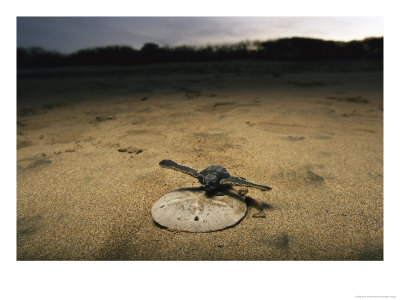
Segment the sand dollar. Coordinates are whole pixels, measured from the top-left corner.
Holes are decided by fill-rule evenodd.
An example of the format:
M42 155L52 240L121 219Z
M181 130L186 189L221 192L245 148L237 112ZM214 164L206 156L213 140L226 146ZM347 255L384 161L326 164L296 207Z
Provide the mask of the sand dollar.
M202 187L197 187L193 188L187 188L174 191L166 194L159 199L152 207L152 216L155 221L162 226L174 230L194 232L208 232L220 230L234 225L240 221L245 215L247 210L247 206L245 202L238 197L227 195L218 195L208 196Z

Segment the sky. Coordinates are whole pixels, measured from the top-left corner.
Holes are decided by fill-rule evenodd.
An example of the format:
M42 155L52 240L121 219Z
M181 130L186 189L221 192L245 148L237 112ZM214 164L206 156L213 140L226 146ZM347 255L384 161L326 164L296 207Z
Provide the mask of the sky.
M181 45L200 46L239 42L247 40L265 40L297 36L346 41L374 36L383 36L383 17L378 17L17 17L17 47L31 47L36 46L65 53L70 53L80 49L113 45L126 45L139 49L147 42L152 42L161 45L177 46Z

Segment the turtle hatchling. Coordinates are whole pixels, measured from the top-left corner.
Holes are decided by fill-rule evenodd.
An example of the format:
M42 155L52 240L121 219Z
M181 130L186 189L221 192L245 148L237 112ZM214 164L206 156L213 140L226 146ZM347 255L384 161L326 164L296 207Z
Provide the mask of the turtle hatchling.
M201 186L189 188L185 188L168 193L161 197L152 207L152 216L155 222L172 230L195 232L209 232L224 229L233 226L242 220L246 214L247 210L247 206L241 195L237 195L233 193L212 193L222 186L228 186L233 185L256 188L262 190L270 190L270 187L255 184L248 182L243 178L236 177L232 177L225 168L218 166L210 166L200 172L186 166L180 165L170 160L163 160L159 163L161 167L176 170L197 178L201 184Z
M224 167L218 166L210 166L203 170L204 171L199 172L189 167L177 164L171 160L162 160L159 164L162 168L167 168L182 172L191 176L197 178L207 192L215 191L222 185L231 185L247 187L254 188L264 191L271 190L271 187L255 184L247 181L243 178L239 177L232 177L229 173Z

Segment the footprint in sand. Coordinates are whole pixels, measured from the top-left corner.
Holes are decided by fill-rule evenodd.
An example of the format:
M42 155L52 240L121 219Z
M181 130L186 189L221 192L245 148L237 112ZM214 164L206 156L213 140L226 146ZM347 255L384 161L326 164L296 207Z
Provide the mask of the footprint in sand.
M279 180L283 180L288 181L288 183L294 187L302 184L313 185L320 185L324 183L325 179L314 171L310 170L315 168L308 166L304 166L296 169L285 170L280 172L273 175L272 178L275 178Z
M278 233L268 237L260 237L259 242L273 248L280 250L287 250L290 246L290 240L289 235L285 232L281 232L283 233Z
M49 165L51 162L51 160L43 158L26 158L17 161L17 169L18 173L21 173L29 170L36 169L38 170L45 166Z
M289 137L285 137L281 138L284 140L293 141L301 141L305 139L305 137L303 136L296 137L294 136L287 136Z
M42 219L42 215L34 215L36 216L28 217L21 217L17 219L17 239L19 240L22 238L28 237L32 235L37 232L40 228L40 224Z
M306 181L307 181L311 183L315 183L319 184L323 182L324 180L324 178L318 175L310 170L307 170Z
M233 105L235 103L231 102L218 102L214 104L213 107L214 108L225 106Z
M28 147L32 145L32 142L28 140L22 140L24 141L19 141L17 144L17 148L18 150L23 148Z
M139 154L143 152L143 150L141 149L139 149L133 146L130 146L128 147L119 148L118 151L119 152L126 152L132 154L132 153Z

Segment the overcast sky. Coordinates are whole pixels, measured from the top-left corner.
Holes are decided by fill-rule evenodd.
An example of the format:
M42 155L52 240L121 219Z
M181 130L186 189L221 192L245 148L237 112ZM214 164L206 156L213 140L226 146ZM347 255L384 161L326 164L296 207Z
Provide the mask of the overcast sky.
M183 45L200 45L227 43L249 40L265 40L286 37L299 36L348 41L373 36L383 36L383 18L379 17L17 17L17 47L24 47L39 46L49 50L56 50L64 53L68 53L84 48L114 45L127 45L139 49L144 43L149 42L172 46Z

